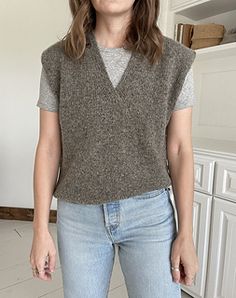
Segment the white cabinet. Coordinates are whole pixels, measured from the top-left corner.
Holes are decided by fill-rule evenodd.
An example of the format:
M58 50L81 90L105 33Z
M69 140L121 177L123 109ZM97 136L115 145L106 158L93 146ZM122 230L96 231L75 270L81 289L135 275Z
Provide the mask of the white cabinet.
M236 298L236 204L226 200L214 197L211 230L211 234L209 256L209 268L207 276L206 298L216 298L220 297L225 298Z
M191 286L186 286L181 283L181 289L194 298L236 298L236 193L236 154L229 153L225 153L220 150L210 150L203 147L209 147L209 143L204 144L205 139L201 145L202 149L194 147L194 191L193 214L193 238L199 264L199 269ZM174 206L177 229L178 231L178 219L176 206L172 189L171 191L171 197Z
M194 183L195 187L194 194L193 219L193 237L199 264L199 270L192 285L188 286L180 285L183 290L193 297L200 298L236 298L236 230L236 155L231 153L224 153L220 151L214 150L194 148Z

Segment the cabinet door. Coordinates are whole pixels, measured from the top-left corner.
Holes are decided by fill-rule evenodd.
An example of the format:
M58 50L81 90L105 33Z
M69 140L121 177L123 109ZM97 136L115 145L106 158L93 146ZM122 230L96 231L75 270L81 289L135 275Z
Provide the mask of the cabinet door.
M231 200L236 202L236 160L234 159L235 160L225 161L227 160L217 161L216 164L216 175L215 192L216 196L222 197L227 199L231 199Z
M214 169L215 161L209 157L202 156L198 154L194 154L194 186L195 190L209 194L212 194L213 188Z
M193 284L189 287L181 284L181 289L188 293L194 297L204 297L205 282L206 276L207 263L208 251L209 235L209 231L211 216L211 205L212 197L202 193L196 191L194 192L193 215L193 238L196 251L198 258L199 266L199 270L196 275ZM174 207L177 226L178 227L177 211L172 190L171 191L171 197Z
M206 298L236 298L236 225L236 203L215 197L213 198L213 208L211 230L211 236L209 250L209 259L208 268L209 266L207 277Z

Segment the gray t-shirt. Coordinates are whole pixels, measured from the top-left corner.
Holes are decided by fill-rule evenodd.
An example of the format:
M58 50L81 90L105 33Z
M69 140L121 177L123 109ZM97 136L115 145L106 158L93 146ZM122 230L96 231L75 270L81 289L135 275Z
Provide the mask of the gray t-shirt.
M98 46L101 55L109 77L114 87L116 86L121 78L131 56L131 52L122 48L106 48L98 44ZM42 66L41 73L40 82L39 95L38 100L36 105L41 108L53 112L58 112L58 99L52 92L49 84L47 78L47 74ZM180 94L176 102L174 109L175 110L183 109L194 105L195 99L193 77L193 70L191 67L187 74Z

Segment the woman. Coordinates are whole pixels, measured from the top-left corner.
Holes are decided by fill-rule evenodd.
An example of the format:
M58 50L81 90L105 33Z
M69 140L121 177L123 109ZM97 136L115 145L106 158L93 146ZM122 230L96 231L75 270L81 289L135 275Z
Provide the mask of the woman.
M193 89L191 65L195 57L195 52L169 38L163 36L156 23L159 12L159 0L119 0L115 1L101 0L84 1L70 0L70 6L73 17L71 28L63 40L48 47L42 54L41 60L43 65L40 86L40 95L37 105L40 109L40 135L36 154L34 178L35 209L33 226L34 234L30 258L33 276L45 280L50 280L55 267L56 248L48 228L50 204L53 194L57 199L57 237L65 297L107 297L114 258L115 244L119 245L119 258L128 291L129 297L172 297L181 297L180 283L190 286L199 267L192 237L193 169L193 157L191 139L191 124ZM170 195L170 182L172 186L178 214L178 232ZM57 179L59 167L61 173Z

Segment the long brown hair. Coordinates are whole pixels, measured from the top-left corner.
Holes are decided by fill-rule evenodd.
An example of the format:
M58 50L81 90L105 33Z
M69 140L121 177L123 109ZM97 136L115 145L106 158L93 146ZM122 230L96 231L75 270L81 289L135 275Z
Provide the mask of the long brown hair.
M151 64L158 62L163 51L163 35L156 23L160 12L160 0L135 0L132 13L131 19L126 29L125 39L124 41L126 50L135 51L147 57ZM63 43L65 52L69 57L79 59L83 54L86 47L86 33L94 30L96 23L96 12L90 0L69 0L69 5L73 19L66 35L61 40Z

